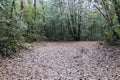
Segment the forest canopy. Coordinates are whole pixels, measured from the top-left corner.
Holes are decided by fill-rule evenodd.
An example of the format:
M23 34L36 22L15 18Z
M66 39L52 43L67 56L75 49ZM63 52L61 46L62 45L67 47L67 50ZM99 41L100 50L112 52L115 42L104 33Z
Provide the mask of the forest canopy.
M18 51L21 47L22 49L22 44L25 42L31 42L44 40L53 41L62 41L66 40L79 41L104 41L110 44L120 45L120 41L120 0L0 0L0 54L3 56L9 56L14 53Z

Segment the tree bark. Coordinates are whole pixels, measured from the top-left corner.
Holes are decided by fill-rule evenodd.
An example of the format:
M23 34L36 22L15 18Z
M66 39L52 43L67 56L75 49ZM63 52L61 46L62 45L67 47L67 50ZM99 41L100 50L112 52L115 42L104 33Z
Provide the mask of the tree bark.
M36 18L36 0L34 0L34 18L33 16L35 22Z

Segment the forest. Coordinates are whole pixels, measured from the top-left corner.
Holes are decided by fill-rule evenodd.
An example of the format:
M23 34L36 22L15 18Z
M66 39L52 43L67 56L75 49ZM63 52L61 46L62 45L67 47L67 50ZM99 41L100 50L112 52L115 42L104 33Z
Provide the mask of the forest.
M0 54L4 56L5 55L9 56L10 54L15 53L18 49L22 47L22 43L27 42L37 42L46 40L49 41L105 41L106 43L118 45L120 44L120 13L119 15L120 9L120 0L1 0L0 3Z
M120 0L0 0L0 80L120 80Z

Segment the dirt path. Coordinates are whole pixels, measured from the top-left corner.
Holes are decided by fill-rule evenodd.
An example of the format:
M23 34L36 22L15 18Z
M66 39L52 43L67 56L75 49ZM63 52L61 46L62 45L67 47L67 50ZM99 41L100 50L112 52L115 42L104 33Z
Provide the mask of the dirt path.
M42 42L40 43L34 43L31 51L26 51L22 52L23 56L23 57L12 60L4 60L4 61L0 66L0 80L120 80L120 48L110 47L109 48L102 46L99 45L95 42Z

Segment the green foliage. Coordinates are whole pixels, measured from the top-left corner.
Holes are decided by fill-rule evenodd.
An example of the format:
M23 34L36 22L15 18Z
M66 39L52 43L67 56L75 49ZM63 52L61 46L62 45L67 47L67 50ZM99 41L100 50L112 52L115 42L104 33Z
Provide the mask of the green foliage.
M43 24L40 14L41 14L39 9L36 10L36 18L38 19L34 20L33 18L33 14L32 11L33 13L33 8L29 7L30 8L25 9L23 12L24 21L26 22L28 27L27 28L25 31L24 35L25 41L29 42L40 41L41 41L43 37L42 37L44 33L42 30L42 26Z
M120 29L119 30L120 24L120 17L119 12L120 8L119 10L119 4L120 6L119 0L94 0L95 4L94 5L98 11L99 11L103 18L105 22L104 25L105 29L104 27L104 35L108 37L103 39L108 43L113 44L118 44L119 46L120 37L120 33L119 35ZM102 7L99 6L100 4L101 6ZM105 34L106 33L108 34Z
M110 35L110 36L112 35L111 31L113 30L111 29L117 29L115 30L119 36L119 30L117 26L119 24L117 20L116 21L117 16L116 18L114 7L109 0L104 1L102 0L97 0L93 1L96 3L91 2L90 4L96 5L95 7L91 6L94 8L89 8L91 7L90 5L86 3L86 5L87 7L82 6L84 1L85 0L74 1L70 0L63 2L65 1L60 0L58 1L54 0L50 0L46 2L44 0L40 0L40 4L36 4L38 5L36 10L33 10L35 9L33 6L29 6L25 12L23 12L25 20L26 21L28 25L28 29L26 30L25 37L26 41L37 41L44 38L45 39L54 41L59 40L95 40L100 41L98 40L115 41L111 39L115 37L113 37L109 37L109 40L106 39L106 35L109 36L109 35L105 33L109 33ZM34 22L33 16L34 18L34 12L36 11L36 18L37 18ZM89 0L87 1L91 1L93 0ZM30 3L29 5L31 5Z
M4 56L8 56L9 57L15 53L20 49L22 48L22 43L24 40L22 36L22 34L26 28L26 27L25 23L21 20L19 16L18 15L20 14L18 14L14 11L11 12L11 7L8 6L9 3L9 5L12 4L8 2L10 1L6 1L6 3L3 2L5 7L4 6L4 10L3 8L1 12L0 10L0 12L2 16L0 16L0 55ZM13 15L14 13L14 16L12 16ZM11 15L12 17L11 19Z
M9 56L14 53L22 47L21 43L22 43L24 39L23 40L22 34L24 30L23 31L24 28L21 23L23 23L23 22L18 20L17 18L17 20L13 18L14 19L9 20L9 22L5 23L4 22L4 26L2 23L0 30L0 38L1 36L0 41L0 51L1 55L5 56Z

